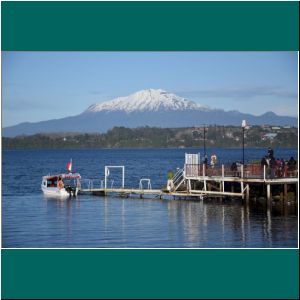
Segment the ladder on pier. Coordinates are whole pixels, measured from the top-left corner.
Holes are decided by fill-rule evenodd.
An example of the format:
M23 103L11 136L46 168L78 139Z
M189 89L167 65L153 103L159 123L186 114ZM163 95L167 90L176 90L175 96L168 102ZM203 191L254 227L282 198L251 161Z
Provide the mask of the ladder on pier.
M178 170L174 176L173 175L173 179L174 189L172 190L176 191L183 185L185 181L184 170L182 169L178 169Z

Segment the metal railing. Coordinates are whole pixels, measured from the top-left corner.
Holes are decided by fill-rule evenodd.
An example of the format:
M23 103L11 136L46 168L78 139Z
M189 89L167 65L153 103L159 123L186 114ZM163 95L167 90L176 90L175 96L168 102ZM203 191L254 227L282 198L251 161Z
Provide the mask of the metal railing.
M139 184L139 188L140 190L144 190L143 186L143 182L145 182L147 186L147 189L150 190L152 189L151 184L151 180L148 178L141 178Z
M264 179L275 178L298 178L298 166L291 168L287 166L283 168L279 166L276 166L272 168L267 166L262 166L259 164L251 164L239 165L235 167L223 165L217 166L212 167L204 164L185 164L184 168L185 176L190 177L201 177L205 176L210 177L229 177L252 178Z
M176 173L173 177L173 182L174 186L175 186L181 182L184 177L184 173L183 175L184 170L182 169L178 169Z
M100 179L81 179L80 181L81 189L83 190L104 189L104 180ZM113 188L114 182L113 178L112 180L108 181L108 188Z

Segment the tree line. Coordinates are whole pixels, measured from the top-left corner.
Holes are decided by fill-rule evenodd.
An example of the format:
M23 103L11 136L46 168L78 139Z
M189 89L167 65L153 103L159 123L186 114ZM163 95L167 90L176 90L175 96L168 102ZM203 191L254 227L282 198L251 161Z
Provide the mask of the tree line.
M242 143L243 135L241 127L235 126L227 126L212 125L205 127L173 128L142 127L136 128L115 127L105 133L50 133L30 135L28 136L24 135L11 138L7 137L2 137L2 147L4 150L25 149L72 149L95 148L174 148L197 147L203 147L205 135L205 143L207 147L241 147ZM246 129L244 134L245 147L272 147L295 148L298 146L298 128L293 127L289 128L282 127L260 126L253 126Z

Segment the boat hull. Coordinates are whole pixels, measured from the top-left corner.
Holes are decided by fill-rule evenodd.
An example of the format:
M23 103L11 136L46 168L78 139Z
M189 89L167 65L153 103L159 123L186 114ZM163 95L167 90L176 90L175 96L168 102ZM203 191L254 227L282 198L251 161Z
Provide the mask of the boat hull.
M44 187L42 184L41 188L44 195L48 196L59 197L69 197L71 196L69 192L65 190L65 188L60 189L56 187ZM75 196L76 196L78 191L76 188Z

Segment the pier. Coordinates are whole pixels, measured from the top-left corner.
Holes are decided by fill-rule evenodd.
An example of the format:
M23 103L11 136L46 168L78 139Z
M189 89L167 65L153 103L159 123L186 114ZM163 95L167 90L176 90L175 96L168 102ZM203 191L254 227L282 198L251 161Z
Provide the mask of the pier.
M148 196L164 199L202 199L205 197L237 197L248 202L250 198L262 198L269 207L274 199L281 201L284 205L293 198L296 203L298 202L298 170L297 166L292 170L286 166L280 170L271 169L266 166L262 166L259 164L249 164L241 165L234 169L230 166L223 165L217 166L209 166L200 163L200 155L196 159L195 154L186 154L186 162L182 169L178 169L175 175L166 181L166 186L160 189L152 189L151 184L151 179L147 178L140 179L139 188L125 188L125 166L105 166L105 180L97 180L87 179L85 183L80 189L80 193L89 193L95 195L103 196L115 194L121 197L130 197L137 196L141 198ZM119 168L122 172L122 187L113 187L113 181L109 184L109 168Z

